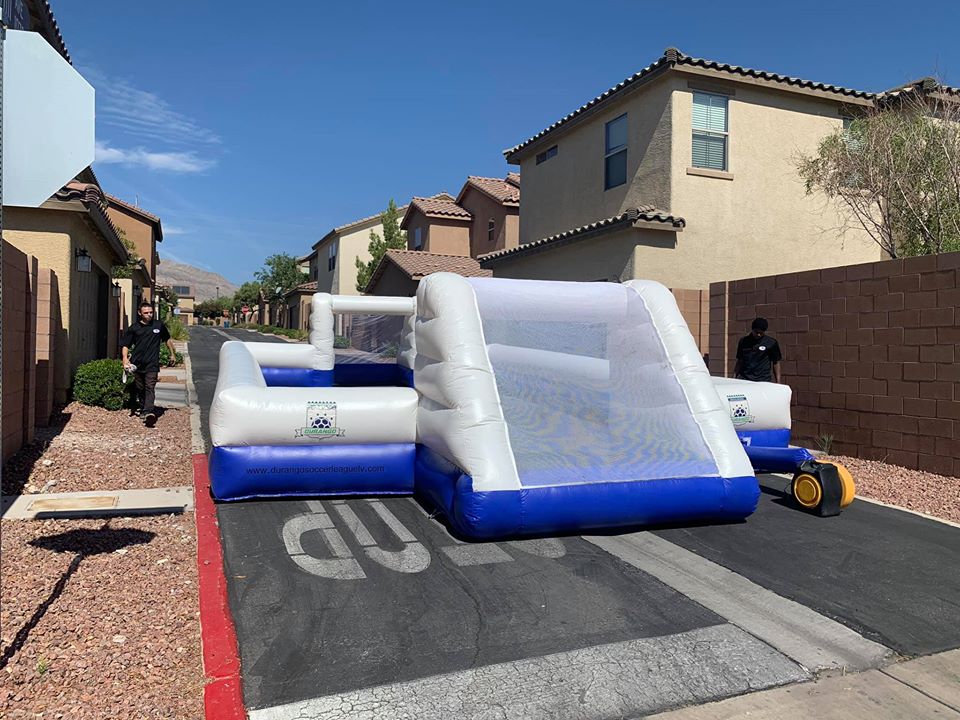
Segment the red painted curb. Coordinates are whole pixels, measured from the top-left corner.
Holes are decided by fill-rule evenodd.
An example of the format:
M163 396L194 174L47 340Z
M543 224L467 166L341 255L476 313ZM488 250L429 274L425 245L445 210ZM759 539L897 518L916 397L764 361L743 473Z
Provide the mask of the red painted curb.
M200 621L204 673L211 681L204 688L205 717L209 720L245 720L247 716L243 702L239 672L240 667L235 630L228 604L227 587L223 569L223 556L214 502L211 497L206 454L194 454L193 459L196 527L197 532Z

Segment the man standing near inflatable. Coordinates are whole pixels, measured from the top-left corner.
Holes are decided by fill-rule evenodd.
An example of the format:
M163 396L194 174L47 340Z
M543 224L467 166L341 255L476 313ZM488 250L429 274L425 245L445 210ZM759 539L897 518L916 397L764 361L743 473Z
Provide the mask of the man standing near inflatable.
M127 329L121 341L123 367L126 372L132 372L141 406L137 412L147 427L153 427L157 418L155 411L155 389L160 368L160 348L162 343L166 342L170 353L170 364L175 363L176 353L166 324L154 319L154 309L148 301L140 302L138 310L138 320Z
M752 381L781 383L780 364L782 356L778 342L772 337L765 334L768 328L768 321L764 318L758 317L752 323L750 333L739 341L734 372L735 377Z

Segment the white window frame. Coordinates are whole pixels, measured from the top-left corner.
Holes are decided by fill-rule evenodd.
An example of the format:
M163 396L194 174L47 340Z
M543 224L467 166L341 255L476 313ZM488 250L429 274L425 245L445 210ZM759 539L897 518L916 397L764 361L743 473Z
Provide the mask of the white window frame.
M627 118L627 113L624 113L619 116L609 121L604 124L604 191L618 187L627 183L628 178L628 174L625 169L623 182L618 183L615 185L609 185L607 174L607 162L610 157L622 153L627 157L629 142L611 148L607 148L607 142L610 125L622 119L630 130Z
M730 160L729 137L729 114L730 108L728 96L723 94L694 90L691 101L693 109L696 103L697 95L705 96L722 100L724 105L724 130L720 131L695 128L693 118L693 112L691 112L691 168L724 172L729 172ZM693 153L693 142L696 135L708 137L721 137L723 141L723 166L719 168L699 166L695 164Z
M490 218L488 221L487 232L487 236L488 242L494 242L496 237L496 223L494 218Z

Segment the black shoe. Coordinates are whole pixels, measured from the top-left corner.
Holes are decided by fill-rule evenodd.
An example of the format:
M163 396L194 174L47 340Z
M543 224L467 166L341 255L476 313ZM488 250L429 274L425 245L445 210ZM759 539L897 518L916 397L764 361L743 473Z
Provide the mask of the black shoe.
M155 425L157 418L156 414L151 412L143 414L143 418L145 426L151 429Z

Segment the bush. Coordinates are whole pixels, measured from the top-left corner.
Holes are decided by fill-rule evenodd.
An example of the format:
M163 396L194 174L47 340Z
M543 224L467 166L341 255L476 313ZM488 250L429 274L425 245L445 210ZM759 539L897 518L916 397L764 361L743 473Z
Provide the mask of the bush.
M179 318L180 317L171 314L164 321L172 339L177 340L187 340L189 336L188 330L187 329Z
M344 349L349 348L351 344L350 339L344 336L340 335L335 335L334 344L334 348L340 349Z
M169 364L170 356L168 347L163 343L160 348L159 359L161 366L166 366ZM177 366L182 365L183 363L183 356L181 352L176 352L175 357Z
M100 359L80 365L75 373L73 392L74 399L85 405L104 407L109 410L121 410L131 397L127 386L133 381L129 376L127 384L122 383L122 362L118 359Z
M379 357L386 358L396 358L398 354L399 348L397 343L391 343L379 353Z

